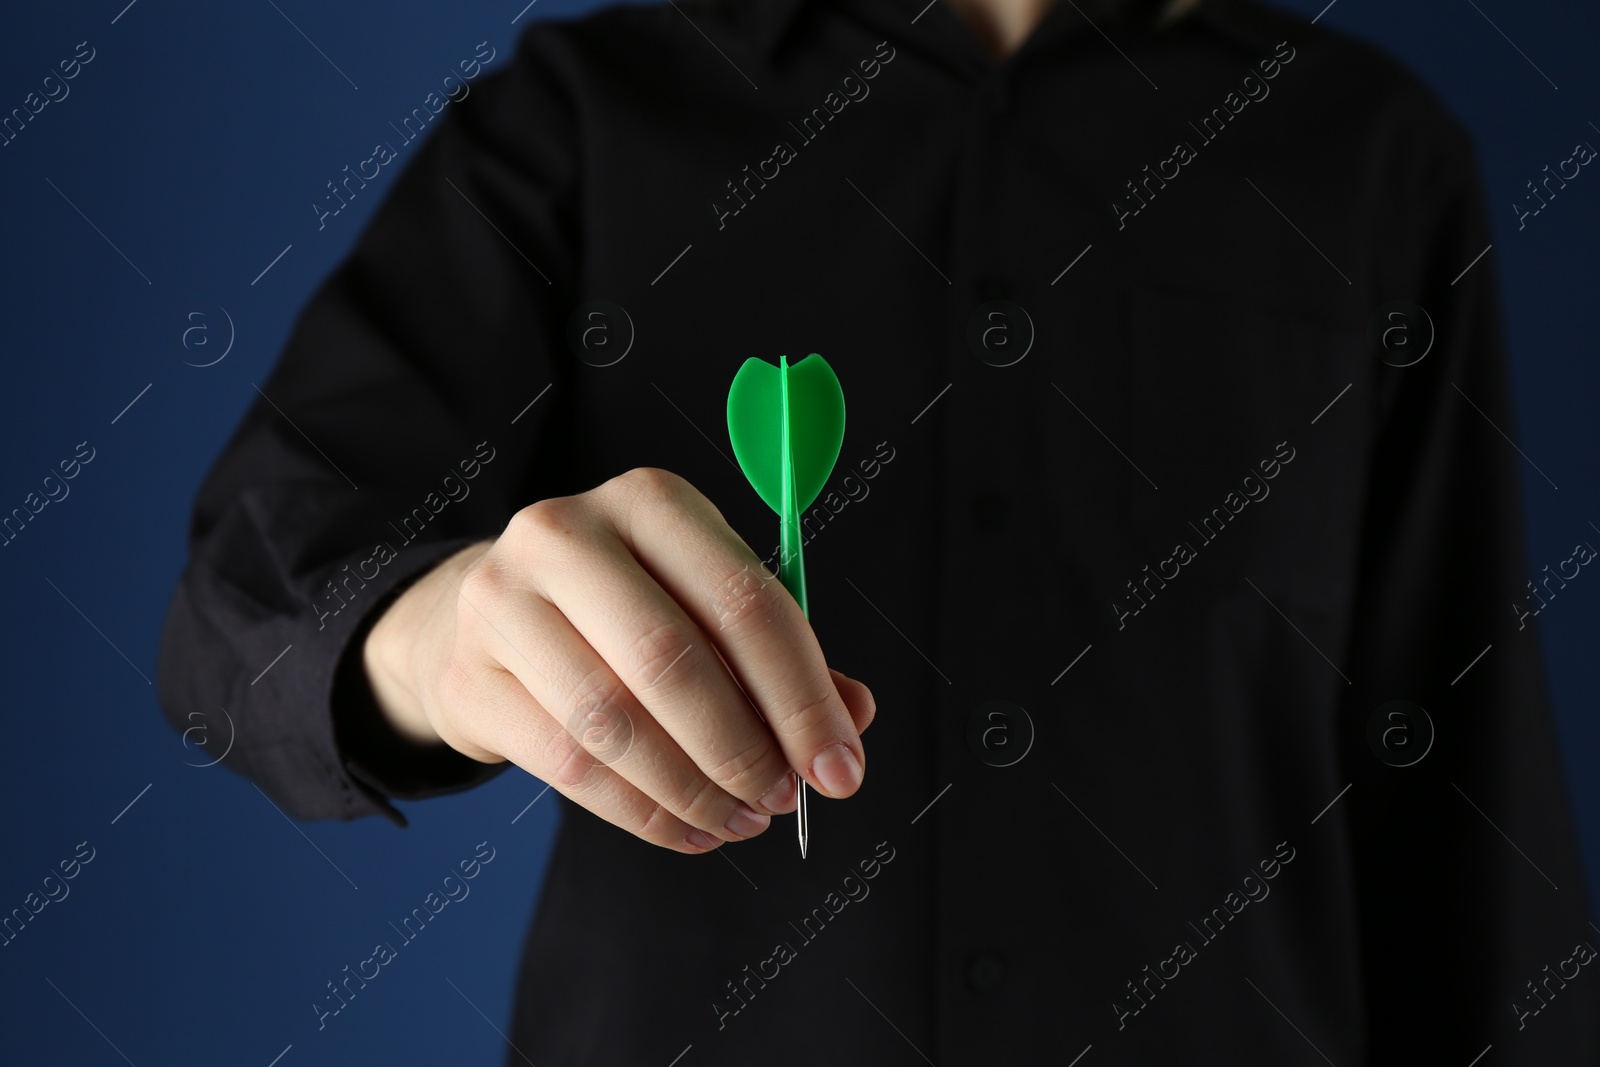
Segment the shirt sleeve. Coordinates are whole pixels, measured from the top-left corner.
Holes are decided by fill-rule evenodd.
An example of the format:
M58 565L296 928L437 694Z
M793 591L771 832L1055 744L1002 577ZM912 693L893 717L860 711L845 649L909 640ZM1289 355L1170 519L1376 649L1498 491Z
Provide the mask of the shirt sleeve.
M445 106L419 142L375 147L413 155L351 253L314 295L296 321L286 348L197 493L189 533L189 556L165 621L157 669L158 694L168 720L180 731L203 723L220 749L220 722L233 723L227 765L252 779L286 811L302 819L380 814L406 825L392 801L464 789L509 766L480 764L445 747L407 744L384 725L361 667L361 642L383 607L408 584L458 548L498 534L509 517L540 494L552 403L528 405L546 386L562 392L560 351L577 262L575 112L542 23L525 30L514 57L492 73L493 49L478 46L483 70L465 96Z
M1350 792L1342 809L1356 882L1370 1063L1468 1062L1493 1042L1495 1063L1596 1062L1600 1054L1595 996L1575 982L1536 1019L1519 1015L1517 1005L1540 1006L1528 989L1593 936L1535 627L1521 627L1512 603L1522 601L1529 575L1522 529L1522 489L1554 491L1519 451L1491 256L1476 260L1493 241L1472 147L1465 133L1439 110L1401 134L1412 147L1395 146L1380 276L1391 289L1378 299L1408 298L1426 310L1436 334L1432 350L1413 366L1377 368L1376 407L1349 674L1352 681L1340 731ZM1379 759L1370 727L1376 708L1395 698L1423 707L1435 732L1431 749L1413 766L1391 766ZM1410 731L1414 759L1427 739L1418 721L1383 720Z

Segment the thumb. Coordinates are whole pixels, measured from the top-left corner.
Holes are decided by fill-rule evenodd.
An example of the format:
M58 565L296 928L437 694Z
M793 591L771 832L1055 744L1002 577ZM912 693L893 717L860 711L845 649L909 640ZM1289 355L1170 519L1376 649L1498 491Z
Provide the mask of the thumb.
M848 676L830 667L829 669L837 690L844 701L851 716L858 734L863 733L876 716L876 702L869 688L863 683Z

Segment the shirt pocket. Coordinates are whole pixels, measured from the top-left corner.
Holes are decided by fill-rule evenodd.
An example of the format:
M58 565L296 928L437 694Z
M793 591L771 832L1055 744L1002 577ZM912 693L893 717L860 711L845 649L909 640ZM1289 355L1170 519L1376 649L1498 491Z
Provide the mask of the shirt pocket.
M1207 603L1266 595L1282 610L1287 601L1340 615L1353 586L1365 469L1370 369L1359 324L1334 307L1287 304L1247 294L1149 287L1130 294L1124 307L1123 428L1131 443L1125 513L1134 541L1158 576L1205 597Z

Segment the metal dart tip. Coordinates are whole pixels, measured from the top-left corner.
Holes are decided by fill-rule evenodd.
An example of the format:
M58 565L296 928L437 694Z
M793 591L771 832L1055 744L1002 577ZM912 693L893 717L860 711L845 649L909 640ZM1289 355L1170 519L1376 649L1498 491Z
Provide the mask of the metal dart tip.
M798 838L802 860L806 857L809 833L807 813L807 791L805 782L801 780L798 788L797 825Z

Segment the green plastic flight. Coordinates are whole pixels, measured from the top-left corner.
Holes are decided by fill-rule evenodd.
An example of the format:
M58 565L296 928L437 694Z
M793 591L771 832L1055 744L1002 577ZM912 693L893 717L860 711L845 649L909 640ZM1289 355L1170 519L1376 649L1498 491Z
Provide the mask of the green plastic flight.
M843 392L834 371L820 354L812 353L791 367L783 355L776 366L754 357L748 358L735 375L728 397L729 437L741 469L764 502L780 516L780 580L809 618L802 547L801 513L815 501L832 473L843 443L845 412ZM799 777L797 799L797 833L802 859L806 855L809 838L806 781Z
M765 503L780 516L781 580L803 610L809 614L805 587L800 516L822 492L840 453L845 427L845 401L837 375L820 354L812 353L792 366L781 356L777 366L755 357L748 358L735 376L728 396L728 425L734 453L747 478Z

